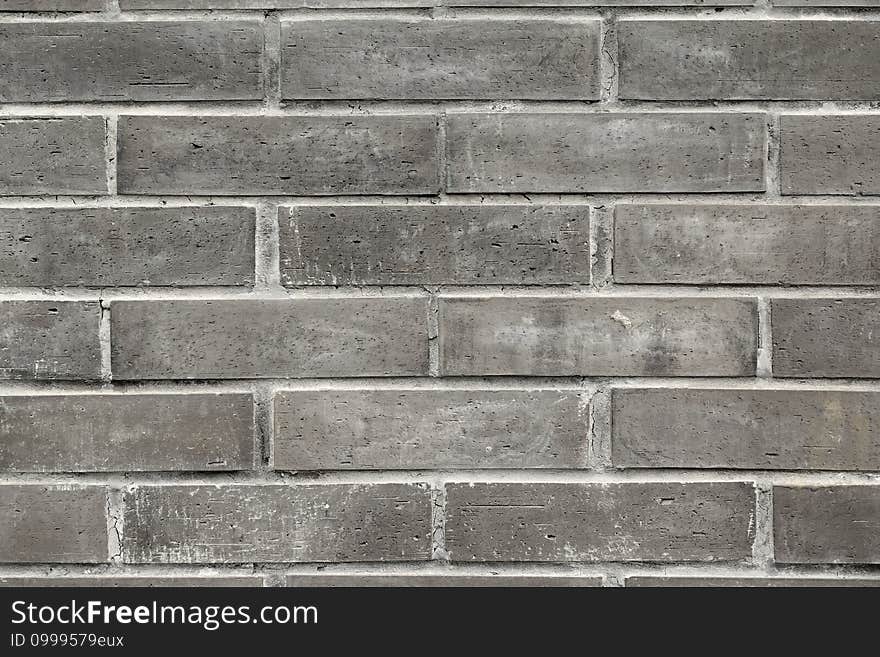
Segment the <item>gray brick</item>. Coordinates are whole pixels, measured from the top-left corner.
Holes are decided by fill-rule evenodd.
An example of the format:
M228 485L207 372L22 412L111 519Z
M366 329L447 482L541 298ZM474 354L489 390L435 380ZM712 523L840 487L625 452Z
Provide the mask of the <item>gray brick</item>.
M612 392L612 462L617 467L652 468L695 468L871 471L880 469L880 392L813 390L675 389L647 388L643 389L617 389Z
M71 12L102 11L105 7L105 3L101 0L3 0L0 4L0 12L21 12L32 11Z
M211 194L215 195L258 194L434 194L439 190L437 117L429 115L394 116L390 115L358 116L265 116L124 116L119 119L118 187L122 194Z
M507 375L672 376L754 376L756 363L757 309L752 301L740 299L668 298L463 297L440 299L440 352L441 370L444 375Z
M457 574L417 575L382 575L368 574L346 575L319 574L321 575L289 575L286 579L287 587L469 587L602 587L602 578L576 575L488 575L484 576Z
M880 335L877 331L877 324L880 317L880 298L846 298L842 299L776 299L772 301L771 314L773 345L773 371L775 376L795 377L880 378Z
M875 7L880 6L879 0L773 0L773 6L792 7L870 7Z
M263 34L261 25L254 21L166 22L76 23L39 22L0 25L0 101L9 102L214 100L262 99L261 62Z
M636 576L626 578L626 587L709 587L713 588L726 587L740 588L745 587L765 587L778 588L805 587L875 587L880 586L880 578L876 579L858 578L777 577L649 577Z
M194 588L213 587L263 587L263 578L254 576L242 576L238 577L228 576L161 577L153 576L102 576L84 576L8 577L0 578L0 587L78 587L97 588L130 587L150 588L157 587Z
M589 208L585 206L480 205L444 206L297 206L280 210L281 278L286 286L320 285L530 284L557 284L590 283Z
M575 391L521 390L324 390L320 391L282 391L275 398L274 467L287 470L390 469L497 468L586 468L589 413L587 399Z
M253 208L205 207L201 208L30 208L0 209L0 245L5 257L0 263L0 283L10 286L187 286L206 285L251 286L254 281L254 237L255 215Z
M618 205L615 211L614 280L621 283L843 285L880 285L880 269L875 265L880 259L880 206L798 205Z
M453 561L623 561L740 561L751 557L755 500L752 486L744 483L658 483L609 484L505 483L458 484L447 486L446 544Z
M761 99L874 100L880 93L880 43L876 38L879 27L875 21L817 20L681 20L623 20L618 23L620 62L619 96L623 98L657 100L732 99Z
M119 0L122 9L217 9L240 9L337 8L410 7L436 7L436 0ZM523 7L546 6L550 7L581 6L645 6L649 7L684 6L747 6L754 3L749 0L453 0L445 5L452 6L499 7ZM18 2L37 2L41 0L14 0Z
M32 118L0 118L0 195L68 194L72 195L107 194L108 190L105 162L105 123L103 117L91 116L74 117Z
M400 376L426 374L428 362L427 300L420 297L365 297L273 300L157 301L113 302L111 306L112 370L114 379L196 379L364 376Z
M121 395L0 396L0 470L25 472L158 471L239 470L253 468L254 422L251 394L128 394Z
M423 19L379 17L344 20L337 19L282 22L282 97L293 99L567 99L598 100L599 21L591 20Z
M5 485L0 485L0 562L15 563L96 563L108 560L107 522L106 518L107 490L100 486L52 485Z
M35 380L98 380L101 374L101 357L99 341L99 328L101 311L99 302L63 301L0 301L0 323L3 327L0 337L0 378Z
M763 169L765 141L765 120L761 114L657 113L641 114L575 113L502 114L450 114L447 121L448 192L732 192L764 190Z
M880 515L880 486L857 486L805 487L774 487L773 492L775 559L782 563L841 563L880 564L880 533L877 528Z
M123 557L126 562L199 563L401 561L428 560L431 554L431 493L426 487L404 484L341 484L337 485L315 485L137 486L126 493L125 526Z
M880 195L880 161L875 157L880 147L880 114L868 115L784 115L780 117L781 134L780 149L780 180L782 194Z

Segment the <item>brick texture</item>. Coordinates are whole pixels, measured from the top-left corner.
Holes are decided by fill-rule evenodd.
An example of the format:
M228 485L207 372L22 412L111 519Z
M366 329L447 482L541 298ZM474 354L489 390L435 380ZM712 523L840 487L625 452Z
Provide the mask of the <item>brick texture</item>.
M186 471L247 470L253 467L254 426L252 397L246 394L137 395L8 396L0 398L0 470L26 472L154 471L177 470Z
M626 297L611 299L570 299L550 297L523 298L443 298L440 305L441 349L441 372L451 375L535 375L644 376L747 376L755 373L756 309L751 301L736 299L659 299Z
M286 22L282 24L282 97L294 99L379 98L414 99L522 98L598 100L599 21L507 20L445 20L359 19Z
M452 561L737 561L751 556L754 493L749 485L736 483L690 484L497 484L457 484L449 486L446 538Z
M127 532L123 543L123 560L132 563L205 563L377 561L417 561L429 558L431 521L430 491L418 486L391 484L359 485L250 486L244 485L210 486L139 486L128 492L125 499L125 523L134 530Z
M274 464L277 469L302 470L353 469L502 468L577 468L586 466L589 409L586 398L576 391L498 390L380 390L329 391L285 391L276 396Z
M68 485L48 486L32 484L2 484L0 488L0 556L0 562L41 563L100 563L108 560L107 523L106 519L107 489L101 486L84 486Z
M251 286L254 282L254 210L246 208L201 207L197 208L101 208L75 209L45 208L0 209L0 246L6 256L0 263L0 280L4 285L44 287L63 286Z
M288 286L322 285L553 284L590 283L590 246L589 209L582 206L392 206L377 206L335 206L291 207L280 211L280 257L282 282Z
M880 557L880 146L878 0L173 0L0 0L0 585L91 586L876 586Z

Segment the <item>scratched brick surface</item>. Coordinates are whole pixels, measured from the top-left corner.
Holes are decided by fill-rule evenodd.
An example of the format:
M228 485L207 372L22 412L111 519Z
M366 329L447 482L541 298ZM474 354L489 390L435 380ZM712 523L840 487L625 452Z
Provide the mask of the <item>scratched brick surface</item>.
M0 2L0 586L579 586L876 586L880 577L877 477L880 470L880 52L876 0L24 0Z

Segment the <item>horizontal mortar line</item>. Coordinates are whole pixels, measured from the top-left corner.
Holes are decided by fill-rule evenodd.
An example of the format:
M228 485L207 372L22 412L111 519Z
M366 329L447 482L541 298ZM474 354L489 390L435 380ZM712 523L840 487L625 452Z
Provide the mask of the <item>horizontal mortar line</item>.
M444 575L460 574L470 575L572 576L599 577L608 574L608 566L601 563L569 563L565 562L549 563L527 562L494 563L490 565L461 562L439 565L435 562L415 562L411 563L358 563L350 564L342 563L328 564L319 571L315 564L291 564L286 566L266 565L264 571L281 569L292 575ZM840 575L848 577L880 576L880 567L835 565L800 566L788 568L759 569L750 564L726 564L706 563L702 565L673 563L668 565L634 564L621 566L625 575L712 576L796 577L813 578L824 575Z
M512 7L476 7L448 5L433 7L415 7L403 0L399 1L390 0L384 7L329 7L212 9L140 9L128 8L117 11L106 10L83 12L22 11L0 14L0 23L16 23L37 21L67 23L103 21L112 22L191 20L210 21L236 21L245 18L262 19L267 13L291 21L338 17L342 18L374 16L378 17L411 16L448 19L469 16L490 18L511 16L519 18L568 17L657 20L709 20L720 21L738 18L761 20L832 20L842 18L872 18L880 14L876 7L841 6L837 7L796 7L778 6L764 7L745 2L739 5L645 6L632 6L584 3L580 6Z
M643 388L657 389L801 391L880 392L880 380L852 379L786 379L752 378L595 377L497 376L474 377L424 377L353 378L329 378L217 380L115 381L110 384L95 385L82 382L52 382L0 381L0 395L14 396L19 395L47 396L68 395L120 395L159 394L180 395L253 393L259 391L275 394L287 391L393 391L397 390L458 391L557 391L591 395L600 388L624 389Z
M388 470L288 471L189 472L32 473L0 473L0 484L20 484L71 486L104 486L127 489L133 486L201 485L219 487L241 485L263 486L408 484L427 489L429 485L475 484L479 483L532 484L648 484L659 483L682 484L734 483L803 486L880 485L880 472L856 472L792 470L652 469L596 471L572 468L568 469L456 469Z
M118 563L82 564L48 563L43 565L7 563L0 565L0 578L9 577L143 577L263 577L263 573L257 573L253 566L234 564L151 564L143 565Z
M61 209L140 208L164 209L208 207L243 207L255 209L265 203L286 207L315 206L416 206L450 206L509 205L522 206L545 205L582 205L586 208L633 204L640 205L764 205L785 207L795 205L824 206L880 206L880 196L830 195L768 197L761 193L556 193L471 193L416 196L358 195L333 196L285 195L272 196L256 195L223 196L209 195L133 195L74 196L52 195L28 196L0 196L0 209L57 208Z
M793 100L789 101L767 100L720 101L712 100L617 100L610 102L595 100L532 100L514 99L440 100L379 100L355 99L301 100L282 99L282 107L267 107L261 99L238 101L220 101L214 100L166 102L80 102L0 103L0 119L99 116L121 116L268 117L385 116L457 114L578 114L587 115L617 113L652 114L762 114L773 113L822 116L837 115L877 115L880 111L880 101Z
M442 300L473 298L622 299L740 299L757 301L759 295L774 299L872 298L880 295L880 286L842 286L838 287L816 286L761 286L697 285L691 286L610 284L598 289L584 285L473 285L448 285L426 282L423 286L405 285L337 286L307 286L291 288L275 287L268 289L212 287L140 287L0 288L0 301L73 301L94 302L99 300L111 303L121 301L286 301L316 299L371 299L428 298L432 292Z
M602 288L563 286L462 286L437 285L437 295L442 299L446 298L491 297L497 296L511 298L523 297L598 298L744 298L760 296L775 298L869 297L877 295L880 290L878 286L851 286L845 287L809 286L765 286L695 285L691 286L659 284L655 285L624 285L617 283L610 283Z

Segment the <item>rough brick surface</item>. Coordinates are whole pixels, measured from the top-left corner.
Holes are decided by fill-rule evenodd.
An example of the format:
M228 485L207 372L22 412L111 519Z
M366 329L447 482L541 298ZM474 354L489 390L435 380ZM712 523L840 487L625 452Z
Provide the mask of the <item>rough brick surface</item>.
M454 192L734 192L764 190L763 170L765 131L763 116L755 114L690 114L686 113L618 114L545 114L503 113L499 114L450 114L447 119L447 190Z
M289 286L320 285L531 284L590 283L589 209L584 206L526 206L522 205L490 206L382 206L297 206L280 210L280 261L282 282Z
M615 211L614 256L614 281L635 284L880 285L880 213L880 206L802 205L736 205L646 204L618 206Z
M132 529L126 532L123 547L123 560L132 563L208 563L293 562L414 561L429 559L431 552L431 510L430 491L423 487L403 484L360 484L356 485L312 485L138 486L127 492L125 500L125 524Z
M283 117L233 116L124 116L119 119L119 190L129 194L213 194L217 195L254 194L431 194L439 191L437 118L429 115L381 116L288 116Z
M877 530L880 513L880 486L858 486L804 487L774 487L774 540L776 561L787 563L847 563L880 564L880 534Z
M0 563L0 584L354 586L877 585L880 451L880 64L879 0L451 0L292 0L0 0Z
M753 537L754 491L745 483L554 484L453 484L448 487L447 546L453 561L657 561L738 561L750 557Z
M458 574L426 575L290 575L285 579L288 587L481 587L595 587L602 586L602 578L571 575L539 576L517 575L512 576L496 575L479 576Z
M226 576L179 577L117 576L69 577L8 577L0 578L0 587L84 587L88 588L137 587L169 587L182 588L205 587L263 587L263 581L261 577L242 576L238 577Z
M486 20L446 20L382 18L339 20L292 21L282 23L282 97L294 99L391 99L467 99L471 98L598 99L599 21L509 20L500 17Z
M0 378L34 380L95 380L101 377L101 350L99 342L100 304L96 302L58 301L1 301L0 306L0 324L4 328L0 334Z
M283 377L398 376L426 374L428 362L427 302L419 297L347 298L327 299L113 302L111 306L112 364L115 379L206 379Z
M262 33L259 23L253 21L74 23L20 23L0 25L0 102L219 100L258 99L262 97L261 57L262 53Z
M880 315L880 298L849 298L845 299L774 299L771 306L774 374L778 377L880 378L880 333L876 330Z
M780 157L780 181L783 194L796 194L871 195L880 194L880 164L874 156L880 146L880 115L869 114L860 116L846 115L784 115L780 117L781 134Z
M248 394L191 394L183 395L129 394L124 395L0 396L0 471L17 472L163 471L167 470L200 471L246 470L253 467L254 424L252 397Z
M441 345L441 374L454 376L497 375L682 376L749 376L755 373L757 317L755 304L744 299L588 298L527 297L519 298L461 298L441 298L440 307Z
M626 587L708 587L712 588L731 587L735 588L748 587L790 588L795 587L880 587L880 579L835 578L801 577L797 578L775 577L637 577L626 577Z
M729 99L875 99L880 91L880 45L876 38L879 23L871 21L827 20L735 20L622 20L618 28L618 42L621 55L619 93L622 98L658 100Z
M0 261L0 283L9 286L198 286L208 285L248 286L254 283L254 210L246 208L102 208L70 209L52 208L0 209L0 247L6 257Z
M77 117L27 118L0 118L0 195L82 194L107 194L108 187L104 156L105 120L97 116Z
M0 488L0 562L39 563L43 562L72 563L98 563L108 560L107 522L106 518L107 490L101 486L14 484L2 484Z
M499 390L362 390L285 391L275 397L274 468L292 470L475 468L581 468L586 466L589 410L586 397L575 391Z
M880 395L876 392L824 390L652 389L615 389L612 394L612 462L618 468L691 468L817 470L857 470L880 471Z

